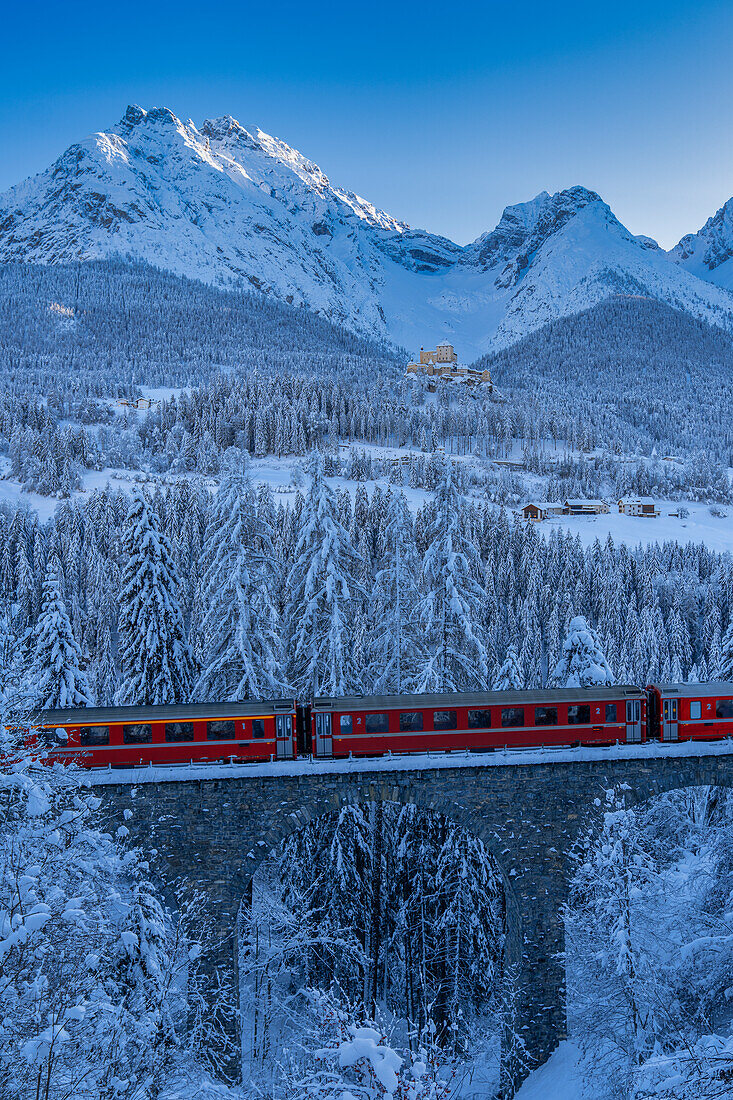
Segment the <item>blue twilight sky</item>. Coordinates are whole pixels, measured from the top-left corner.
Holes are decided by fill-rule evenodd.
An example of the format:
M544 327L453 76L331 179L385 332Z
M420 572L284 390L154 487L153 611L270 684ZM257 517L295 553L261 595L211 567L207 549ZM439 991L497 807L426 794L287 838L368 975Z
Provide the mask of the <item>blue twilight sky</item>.
M685 232L696 230L733 192L733 2L729 0L616 0L612 2L444 2L401 0L236 3L222 0L111 4L13 1L0 26L0 190L48 166L72 141L116 123L128 102L165 107L196 122L225 113L280 137L320 164L334 182L355 190L395 216L463 243L495 225L505 205L578 183L597 190L633 232L650 234L668 248Z

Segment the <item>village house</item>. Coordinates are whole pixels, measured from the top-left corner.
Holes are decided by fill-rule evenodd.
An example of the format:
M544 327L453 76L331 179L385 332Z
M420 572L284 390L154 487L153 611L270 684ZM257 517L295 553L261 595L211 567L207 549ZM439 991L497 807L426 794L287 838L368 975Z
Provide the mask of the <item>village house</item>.
M600 500L568 499L564 503L566 514L575 515L581 515L604 514L609 513L610 509L609 505L604 501Z
M618 500L619 513L631 516L656 517L660 514L655 502L652 498L631 498L629 497Z
M118 405L133 408L137 410L149 410L158 404L157 400L143 396L131 401L125 398L120 398L118 401Z
M524 519L537 522L548 518L549 516L565 514L565 506L559 503L545 502L530 502L522 507L521 511Z

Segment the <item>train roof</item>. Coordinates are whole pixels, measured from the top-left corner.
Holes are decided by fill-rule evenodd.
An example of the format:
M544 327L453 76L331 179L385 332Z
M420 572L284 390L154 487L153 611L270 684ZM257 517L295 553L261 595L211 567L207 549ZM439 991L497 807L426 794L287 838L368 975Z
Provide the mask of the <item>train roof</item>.
M39 723L44 726L87 725L106 725L139 722L187 721L267 715L277 712L288 712L295 709L295 701L292 697L269 700L249 700L240 702L202 703L164 705L105 707L93 707L44 711L39 716Z
M682 696L686 698L701 698L725 696L733 696L733 681L714 681L703 683L655 683L648 685L658 690L661 694Z
M579 700L607 700L618 696L643 697L646 691L635 685L614 685L607 687L570 688L539 690L498 691L482 693L452 693L407 695L344 697L316 697L313 703L314 709L349 710L371 710L439 708L476 707L505 704L535 704L571 702Z

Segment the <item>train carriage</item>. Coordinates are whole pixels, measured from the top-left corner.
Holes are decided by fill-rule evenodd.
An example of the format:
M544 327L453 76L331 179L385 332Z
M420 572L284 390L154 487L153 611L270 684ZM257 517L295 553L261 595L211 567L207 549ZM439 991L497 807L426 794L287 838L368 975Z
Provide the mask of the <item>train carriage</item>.
M221 761L261 761L292 758L296 753L296 704L294 699L279 700L151 706L137 706L48 711L39 716L38 727L50 748L50 758L95 767L186 763L193 760L201 763Z
M484 751L499 748L521 748L576 744L591 745L646 741L646 691L632 685L594 688L398 696L315 698L312 707L312 750L315 757L375 756L389 752L398 753L463 750Z
M650 712L650 730L653 737L662 741L711 740L733 736L733 682L718 681L706 683L672 683L650 684L648 688Z
M320 759L437 752L494 750L640 743L652 738L668 742L733 737L733 682L701 684L651 684L645 689L630 685L549 690L390 696L318 697L310 705L293 699L161 706L94 708L48 711L38 717L35 728L49 750L48 760L75 761L87 767L132 767L141 765L283 760L310 753Z

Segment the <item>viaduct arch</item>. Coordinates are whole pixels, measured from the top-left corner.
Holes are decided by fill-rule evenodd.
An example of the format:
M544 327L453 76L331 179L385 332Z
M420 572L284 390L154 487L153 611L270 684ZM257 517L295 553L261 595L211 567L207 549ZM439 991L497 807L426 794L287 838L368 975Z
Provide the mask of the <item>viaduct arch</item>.
M502 871L506 901L505 963L515 967L520 981L515 1023L535 1064L543 1063L566 1033L564 968L558 957L565 947L561 910L573 872L570 854L573 844L605 800L605 790L625 783L629 804L638 804L672 789L703 785L733 786L733 743L685 745L495 754L484 758L445 756L434 764L409 767L403 759L273 764L250 769L201 767L182 775L174 769L142 769L138 772L94 774L92 781L112 814L132 806L134 816L128 823L134 840L157 851L153 867L164 881L183 876L204 893L219 937L219 948L206 962L212 970L228 970L236 993L237 917L253 876L262 861L290 834L321 815L336 812L347 803L378 801L409 803L444 814L482 839ZM503 1070L516 1086L521 1079L521 1072L508 1065Z

